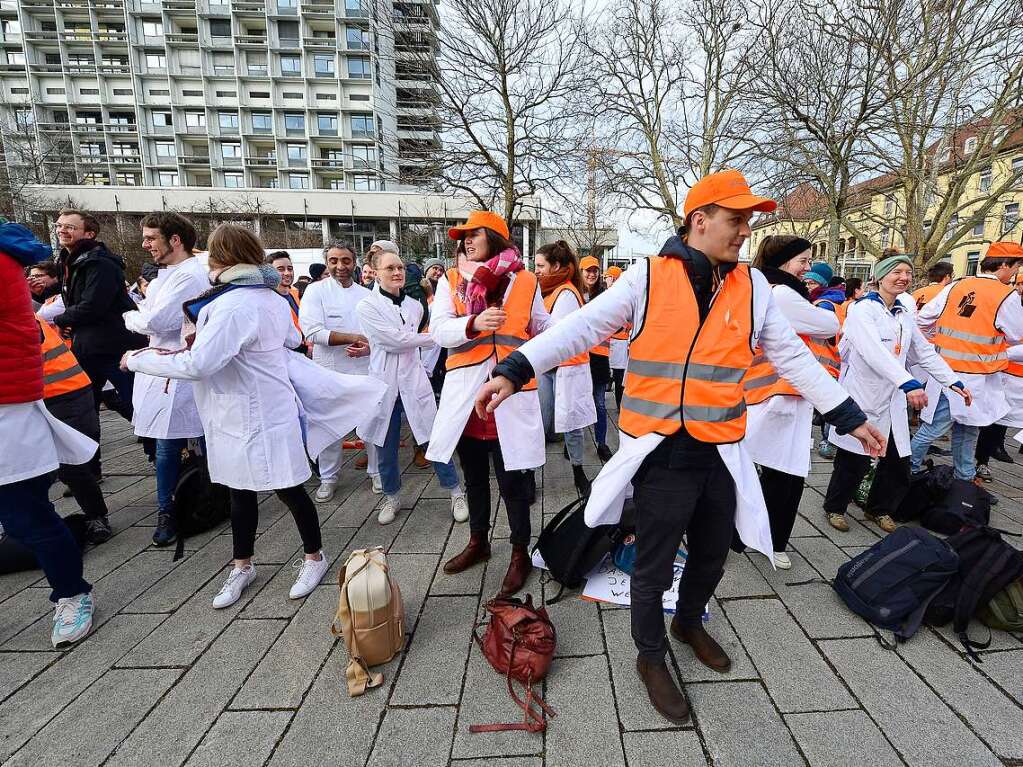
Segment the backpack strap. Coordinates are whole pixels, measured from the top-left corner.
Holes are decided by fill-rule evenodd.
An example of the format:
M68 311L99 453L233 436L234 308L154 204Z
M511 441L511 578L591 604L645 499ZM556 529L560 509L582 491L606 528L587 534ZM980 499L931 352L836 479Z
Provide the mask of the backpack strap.
M968 657L978 663L983 663L974 650L988 648L992 641L992 635L983 643L970 639L968 633L970 619L976 610L985 590L1018 552L1003 543L1000 547L991 545L976 566L969 571L963 579L956 600L953 621L953 628Z
M523 711L524 718L522 722L469 725L469 733L479 733L513 731L543 732L546 728L546 721L544 715L552 717L556 716L554 710L549 707L538 693L534 693L531 676L525 684L526 694L524 699L520 698L516 693L512 684L511 673L515 651L519 642L516 638L513 643L509 658L508 669L506 676L507 689L512 699ZM534 702L541 708L539 712L532 707Z

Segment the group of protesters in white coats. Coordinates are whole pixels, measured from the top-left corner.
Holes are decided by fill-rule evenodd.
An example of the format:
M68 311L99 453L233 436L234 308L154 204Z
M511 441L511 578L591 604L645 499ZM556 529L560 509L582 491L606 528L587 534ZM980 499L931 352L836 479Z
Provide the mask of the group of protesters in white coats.
M837 456L824 508L833 527L846 530L845 509L873 459L880 459L866 514L885 530L911 476L908 406L922 410L929 399L955 397L957 412L970 407L976 379L991 388L1006 345L1023 335L1023 303L1006 310L1008 286L992 286L977 308L1002 338L982 338L943 318L958 294L953 283L919 313L905 295L912 281L912 259L890 254L874 265L875 290L841 305L815 300L803 278L810 269L811 243L798 237L767 237L749 266L738 261L754 213L775 210L775 201L754 194L738 171L709 174L691 189L684 204L685 225L654 257L603 275L562 241L539 247L530 272L501 215L479 210L448 233L455 246L451 267L430 261L422 295L410 287L399 248L391 241L374 242L365 261L373 283L362 286L357 253L342 241L324 248L325 274L300 294L280 253L268 264L258 237L244 227L224 223L208 237L206 265L192 255L196 232L182 216L162 214L143 221L143 245L162 268L136 309L123 315L126 328L149 337L149 346L125 352L120 367L135 374L133 425L138 436L155 439L159 523L153 542L162 547L175 540L173 491L182 450L196 445L205 455L211 481L229 488L234 563L212 606L233 605L256 577L258 492L274 491L294 517L304 552L289 598L303 598L319 584L333 558L323 550L316 504L332 500L342 471L344 446L365 447L363 468L380 499L377 522L391 525L403 511L399 457L403 419L450 500L453 520L469 525L464 548L442 566L445 574L459 573L489 559L493 475L509 522L511 554L499 593L510 596L521 590L532 570L530 508L537 494L534 472L548 460L546 442L560 433L589 525L615 523L630 496L636 508L637 557L631 585L632 623L639 675L655 708L671 722L686 722L690 710L667 667L662 595L671 585L676 552L685 537L688 556L669 633L712 670L726 672L732 661L703 625L702 611L720 581L730 549L753 548L781 569L791 566L786 550L810 465L814 410L829 424ZM619 408L617 453L607 449L605 397L612 385ZM591 425L604 466L594 479L585 475L583 449ZM88 599L60 641L74 641L88 633L93 606ZM928 340L920 328L928 322L957 344ZM312 499L304 488L315 467L320 481ZM1004 399L1018 394L1010 383L1000 384ZM1023 260L1023 248L998 262Z

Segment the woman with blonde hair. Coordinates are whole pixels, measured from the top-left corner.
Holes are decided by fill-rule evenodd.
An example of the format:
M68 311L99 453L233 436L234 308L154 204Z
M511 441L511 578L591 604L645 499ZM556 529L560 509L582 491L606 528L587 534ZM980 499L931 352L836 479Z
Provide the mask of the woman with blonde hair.
M194 395L206 438L210 480L230 488L234 566L212 604L220 609L235 603L257 574L252 563L258 519L257 491L273 490L291 512L299 531L305 555L297 579L288 596L294 599L309 595L324 575L330 562L323 552L317 511L302 485L311 475L303 439L296 393L288 374L289 350L301 344L301 335L293 323L289 305L275 289L281 277L272 266L265 264L263 246L249 229L224 223L209 236L208 246L211 289L185 305L186 315L197 327L191 348L174 352L150 349L124 355L126 368L151 375L194 381Z

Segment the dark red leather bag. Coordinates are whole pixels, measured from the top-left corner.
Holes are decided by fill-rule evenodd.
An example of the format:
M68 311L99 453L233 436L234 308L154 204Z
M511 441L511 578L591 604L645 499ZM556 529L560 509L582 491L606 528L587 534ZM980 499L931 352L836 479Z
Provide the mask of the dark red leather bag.
M509 694L524 713L524 721L520 723L471 725L470 732L491 732L511 730L543 731L546 727L545 713L552 717L556 714L533 689L533 683L542 681L547 674L556 646L556 631L544 607L534 608L531 595L526 595L525 601L510 597L498 597L489 601L484 608L491 616L482 640L475 630L474 637L487 660L496 671L506 677ZM524 699L517 695L512 685L512 678L524 683L526 691ZM534 701L540 710L533 709Z

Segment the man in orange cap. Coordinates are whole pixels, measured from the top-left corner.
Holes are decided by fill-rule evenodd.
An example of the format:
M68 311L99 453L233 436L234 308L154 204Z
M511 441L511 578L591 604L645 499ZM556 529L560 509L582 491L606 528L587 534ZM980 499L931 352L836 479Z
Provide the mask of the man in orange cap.
M601 296L506 357L477 397L477 409L492 410L533 376L592 346L629 322L634 326L619 423L620 448L594 481L585 517L588 525L616 522L631 482L636 509L637 556L631 581L632 635L638 650L637 669L655 708L672 723L684 723L690 712L667 665L662 596L672 585L676 551L685 534L688 550L671 631L676 640L691 647L698 660L719 673L731 668L728 656L703 625L702 614L722 575L735 528L745 544L773 557L768 517L754 465L744 446L746 407L742 382L757 343L774 367L842 433L853 433L873 456L884 452L885 440L846 393L819 365L773 302L771 290L763 274L737 261L755 211L774 211L776 202L753 194L740 172L729 170L704 177L690 191L684 205L685 226L665 243L659 255L637 263Z

